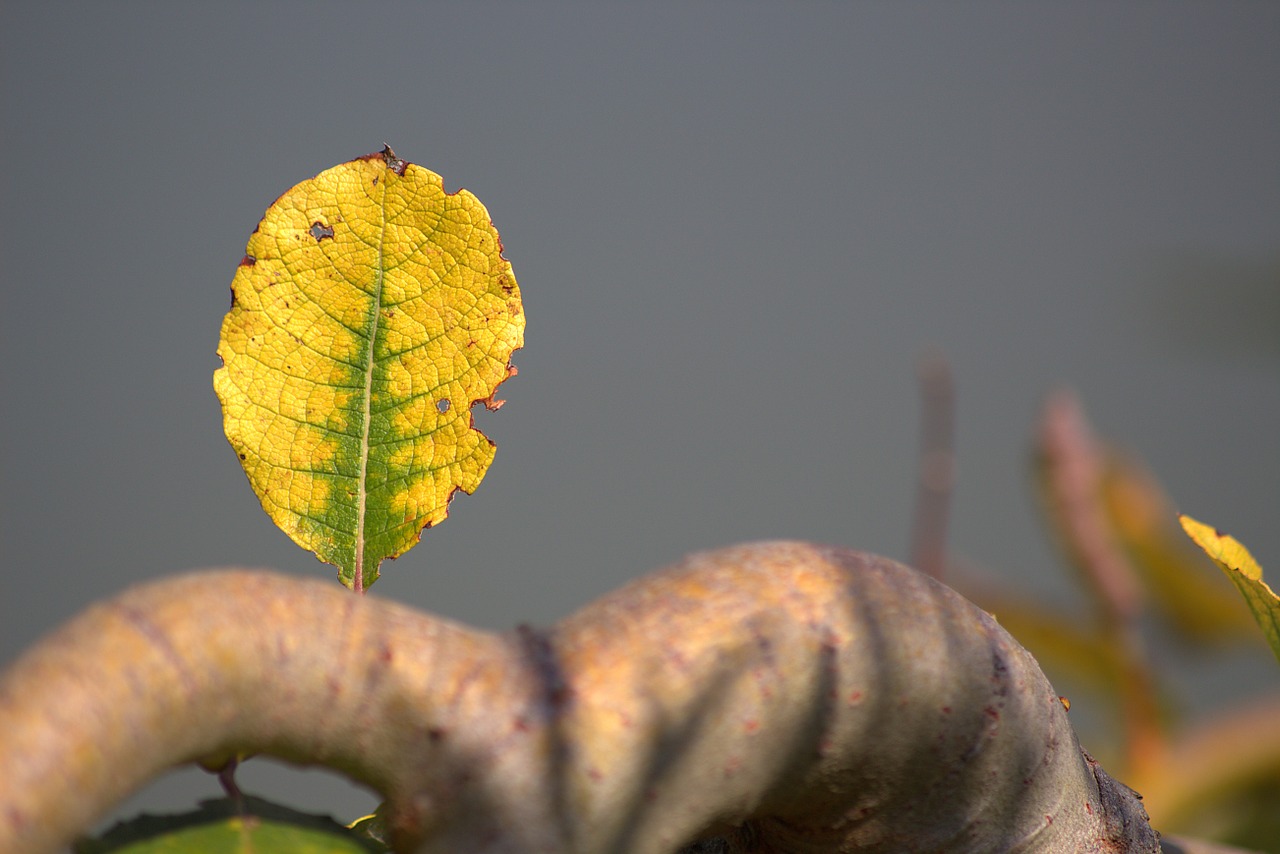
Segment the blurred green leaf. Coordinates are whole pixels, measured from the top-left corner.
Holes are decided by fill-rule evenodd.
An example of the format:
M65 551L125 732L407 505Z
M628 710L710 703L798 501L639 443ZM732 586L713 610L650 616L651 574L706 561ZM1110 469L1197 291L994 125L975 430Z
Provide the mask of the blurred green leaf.
M391 850L390 835L385 816L386 802L382 802L373 813L362 817L348 825L351 831L372 845L375 850L388 852Z
M75 847L76 854L382 854L387 849L377 847L328 817L303 813L259 798L247 797L238 802L227 799L204 801L197 811L170 815L144 815L116 825L99 838L80 840Z

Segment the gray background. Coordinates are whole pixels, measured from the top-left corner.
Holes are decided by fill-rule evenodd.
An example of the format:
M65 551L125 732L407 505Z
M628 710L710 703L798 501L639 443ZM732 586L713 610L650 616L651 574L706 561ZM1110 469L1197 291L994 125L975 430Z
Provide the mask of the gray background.
M1027 470L1030 428L1043 395L1064 383L1078 389L1099 430L1144 455L1183 509L1230 530L1280 573L1280 50L1280 4L1051 4L983 3L566 5L118 4L6 3L0 14L0 299L0 378L3 382L0 663L91 601L131 583L194 567L247 563L320 578L334 574L272 527L225 442L210 378L230 281L250 232L270 202L294 183L388 142L403 156L478 194L498 226L525 297L529 334L501 413L477 416L500 450L484 485L408 555L386 566L375 592L484 626L550 622L591 598L684 552L746 539L790 537L846 543L900 557L906 555L919 410L913 365L931 347L950 356L958 378L960 465L952 541L955 551L1010 584L1028 585L1074 608L1080 599L1042 536ZM141 795L138 805L184 807L216 790L212 780L186 772ZM316 796L285 799L352 817L373 800L325 777ZM1235 678L1251 690L1275 691L1280 679L1262 652ZM245 769L252 789L276 772Z

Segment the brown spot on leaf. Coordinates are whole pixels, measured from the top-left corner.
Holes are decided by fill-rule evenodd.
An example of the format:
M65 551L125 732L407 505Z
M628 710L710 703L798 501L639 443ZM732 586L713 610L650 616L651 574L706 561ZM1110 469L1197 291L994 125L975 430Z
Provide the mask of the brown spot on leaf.
M253 256L245 254L239 264L240 267L249 266L253 266L256 262L256 258Z

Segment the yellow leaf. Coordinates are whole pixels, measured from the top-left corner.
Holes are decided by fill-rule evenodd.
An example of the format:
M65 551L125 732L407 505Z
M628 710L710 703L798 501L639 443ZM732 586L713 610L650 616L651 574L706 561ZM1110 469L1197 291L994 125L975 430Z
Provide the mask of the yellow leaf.
M1243 595L1276 656L1280 660L1280 599L1262 579L1262 569L1245 547L1233 538L1185 515L1180 515L1179 519L1185 531L1223 570Z
M338 568L341 581L359 591L375 581L383 558L398 556L418 541L423 528L444 520L454 491L473 492L494 457L494 445L472 425L471 406L479 401L495 409L494 390L515 371L508 359L522 345L525 320L516 280L485 207L470 192L445 193L441 176L399 159L388 149L329 169L287 191L268 210L252 236L232 284L232 307L223 322L214 385L222 402L225 431L268 515L297 543Z

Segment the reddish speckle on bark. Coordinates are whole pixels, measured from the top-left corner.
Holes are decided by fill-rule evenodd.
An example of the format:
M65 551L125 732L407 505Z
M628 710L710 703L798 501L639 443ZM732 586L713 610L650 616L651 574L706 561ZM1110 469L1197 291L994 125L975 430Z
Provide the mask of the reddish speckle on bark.
M744 732L752 733L758 731L760 727L759 721L755 719L747 719L743 725Z
M943 706L941 709L942 713L948 715L952 713L952 708L949 706Z
M999 720L1000 716L999 710L990 706L986 706L983 711L986 716L993 720Z
M1093 814L1092 811L1092 807L1090 803L1086 802L1085 804L1086 812L1091 815Z
M531 726L527 719L522 716L521 717L517 717L513 723L513 728L517 731L526 733L531 730Z
M864 695L862 691L858 690L854 690L849 693L847 701L849 705L858 705L862 700Z
M433 744L437 744L443 741L447 734L447 732L444 728L438 727L429 727L427 730L427 735L429 739Z
M592 766L587 769L587 777L593 782L601 782L604 778L603 773L596 767Z
M737 773L741 768L743 764L741 757L737 756L732 756L725 764L723 771L725 777L730 777Z

